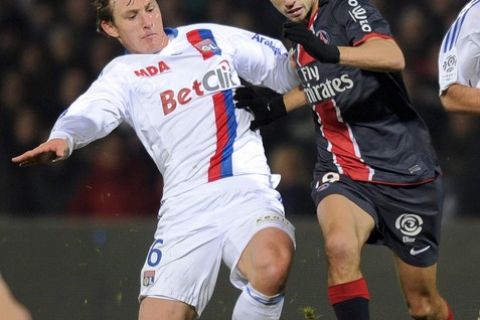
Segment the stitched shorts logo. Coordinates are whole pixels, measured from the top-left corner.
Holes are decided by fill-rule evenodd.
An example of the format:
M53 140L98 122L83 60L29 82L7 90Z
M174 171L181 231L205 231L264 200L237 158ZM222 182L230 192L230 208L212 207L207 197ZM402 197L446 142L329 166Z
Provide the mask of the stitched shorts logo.
M413 256L420 254L430 249L432 247L429 245L427 246L426 246L420 249L417 249L412 247L410 250L410 254Z
M401 215L396 219L395 226L396 228L401 231L404 235L413 237L414 236L418 235L422 230L423 220L420 216L413 214L408 214L406 213Z
M324 174L321 179L322 183L328 183L326 182L333 183L340 180L340 176L338 173L334 172L329 172L325 174Z

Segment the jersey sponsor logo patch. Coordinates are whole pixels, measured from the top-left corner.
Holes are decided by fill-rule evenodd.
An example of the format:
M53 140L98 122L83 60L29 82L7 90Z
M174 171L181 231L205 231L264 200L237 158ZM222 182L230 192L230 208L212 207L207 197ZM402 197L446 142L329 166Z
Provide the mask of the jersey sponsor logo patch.
M353 8L352 9L348 11L350 16L351 16L354 21L359 24L363 32L372 32L372 28L369 23L366 9L361 6L357 0L348 0L348 2L349 6Z
M141 69L135 70L134 71L135 75L138 77L149 77L153 76L170 71L170 67L168 65L165 61L160 61L155 65L151 65Z
M413 214L404 213L397 218L395 222L395 226L397 229L401 231L401 233L409 237L413 237L419 234L422 230L423 220L419 215Z
M235 75L228 61L222 60L216 68L205 73L202 79L194 81L190 87L181 88L177 91L170 89L164 91L160 93L160 97L164 115L168 115L176 109L178 105L184 105L192 101L196 97L203 96L208 93L229 89L240 84Z
M449 55L445 57L442 66L443 70L448 73L452 72L456 68L457 62L456 56L454 55Z
M317 64L312 66L307 66L303 67L299 70L299 74L306 84L304 90L310 103L315 104L330 99L334 98L337 94L342 93L353 88L355 84L348 74L344 74L338 77L330 79L328 78L322 82L318 82L320 75ZM318 81L312 85L311 81Z
M439 71L439 78L440 88L443 89L449 85L456 82L458 78L458 60L455 47L449 54L441 58L441 62L439 62L441 68Z
M281 48L275 45L274 39L273 41L272 39L259 35L260 34L256 34L251 38L254 40L268 47L273 51L275 55L282 55L282 52ZM283 55L287 56L288 54L285 52Z
M415 256L427 251L428 250L432 247L429 244L428 246L418 249L417 249L413 247L410 250L410 255Z

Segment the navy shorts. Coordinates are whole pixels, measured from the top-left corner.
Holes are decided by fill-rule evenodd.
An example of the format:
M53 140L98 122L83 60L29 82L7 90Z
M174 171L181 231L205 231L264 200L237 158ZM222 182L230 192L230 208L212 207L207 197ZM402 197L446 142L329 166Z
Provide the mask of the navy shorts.
M326 173L312 183L312 197L316 206L327 196L333 194L339 194L345 196L373 217L376 225L369 238L367 243L386 245L402 260L407 264L419 267L426 267L434 264L438 259L442 214L443 198L443 188L441 175L431 182L417 185L397 186L388 185L355 181L346 176L335 173Z

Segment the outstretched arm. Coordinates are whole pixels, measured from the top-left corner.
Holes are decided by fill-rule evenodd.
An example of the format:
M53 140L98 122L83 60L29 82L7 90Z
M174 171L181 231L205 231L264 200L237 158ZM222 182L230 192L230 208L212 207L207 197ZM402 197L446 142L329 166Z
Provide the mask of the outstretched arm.
M480 114L480 89L466 86L459 84L453 84L444 91L440 97L442 104L447 111L452 112L471 113Z
M239 108L246 109L254 115L254 119L251 124L251 129L256 129L286 115L289 112L308 104L307 98L302 88L301 87L297 87L288 92L283 95L278 95L271 99L267 99L259 93L252 87L243 87L237 89L234 98L236 102L236 107Z
M41 144L35 148L24 153L11 159L13 163L17 164L22 167L27 166L38 164L43 164L57 161L65 159L69 153L67 140L63 139L51 139Z

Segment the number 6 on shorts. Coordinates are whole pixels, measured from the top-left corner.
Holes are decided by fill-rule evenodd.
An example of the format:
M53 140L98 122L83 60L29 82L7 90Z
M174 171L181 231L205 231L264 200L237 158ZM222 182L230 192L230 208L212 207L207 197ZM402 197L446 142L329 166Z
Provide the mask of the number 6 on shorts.
M159 239L155 241L151 247L148 254L147 262L149 266L153 267L157 266L160 262L162 257L162 253L160 249L156 248L157 245L159 245L163 244L163 240L161 239Z

